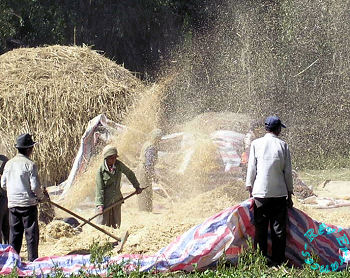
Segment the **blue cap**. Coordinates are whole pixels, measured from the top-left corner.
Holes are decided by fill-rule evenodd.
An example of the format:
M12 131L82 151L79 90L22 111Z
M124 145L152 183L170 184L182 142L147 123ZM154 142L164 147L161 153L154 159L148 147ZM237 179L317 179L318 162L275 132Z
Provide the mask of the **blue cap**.
M270 116L266 118L265 122L265 126L269 128L272 128L280 126L284 128L286 128L286 127L277 116Z

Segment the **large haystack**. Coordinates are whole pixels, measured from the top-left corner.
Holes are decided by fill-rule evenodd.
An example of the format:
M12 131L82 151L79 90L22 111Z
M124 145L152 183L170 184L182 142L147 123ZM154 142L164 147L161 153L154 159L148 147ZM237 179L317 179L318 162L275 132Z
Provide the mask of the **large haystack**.
M39 48L24 48L11 51L0 56L0 105L1 109L0 126L0 137L3 142L1 151L11 156L16 152L13 146L16 136L24 131L34 133L34 139L40 143L34 154L34 158L39 164L42 179L47 183L60 182L65 179L70 168L79 145L79 140L85 129L88 121L98 114L105 113L112 121L121 121L133 101L145 88L143 84L127 70L87 47L50 46Z

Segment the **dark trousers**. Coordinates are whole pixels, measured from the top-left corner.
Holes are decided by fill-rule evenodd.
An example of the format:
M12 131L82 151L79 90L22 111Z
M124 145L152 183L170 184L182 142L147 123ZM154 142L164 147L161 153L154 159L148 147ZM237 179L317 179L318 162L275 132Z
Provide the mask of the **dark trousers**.
M28 260L33 262L38 256L39 233L38 218L38 213L37 206L32 206L28 207L17 207L9 208L10 232L10 246L11 244L19 255L22 246L23 234L25 231L26 242L27 240Z
M6 195L1 195L0 198L0 243L5 244L9 244L9 214L8 203Z
M272 242L272 254L271 258L273 262L279 263L279 264L285 261L286 235L287 209L287 202L285 196L280 198L254 198L254 223L256 231L255 232L255 246L258 245L263 255L267 257L267 247L268 227L270 223L271 238Z

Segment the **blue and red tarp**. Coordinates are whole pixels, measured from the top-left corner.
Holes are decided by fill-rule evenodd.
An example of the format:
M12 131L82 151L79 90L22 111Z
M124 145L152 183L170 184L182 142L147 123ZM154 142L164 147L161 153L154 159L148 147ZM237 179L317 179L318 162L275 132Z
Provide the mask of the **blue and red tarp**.
M56 269L60 269L64 274L78 273L82 271L88 274L98 274L106 277L109 264L120 264L126 272L135 270L156 272L173 271L181 270L188 271L205 268L216 263L221 256L225 255L226 259L235 262L242 249L247 246L247 239L254 236L254 227L252 223L253 215L253 200L249 199L240 204L226 209L213 216L174 239L170 244L152 255L131 255L125 254L105 259L101 265L97 265L90 262L90 255L74 255L45 257L39 258L33 262L22 262L19 256L10 245L0 245L0 274L8 274L16 270L19 276L44 276L51 273ZM286 253L287 259L296 266L301 266L305 261L310 262L306 252L313 253L319 256L319 264L324 266L338 263L337 270L345 269L347 262L347 253L343 245L347 245L345 238L350 238L349 229L344 229L329 224L324 231L324 224L314 220L298 209L293 208L288 211L289 218ZM343 262L340 256L344 256Z

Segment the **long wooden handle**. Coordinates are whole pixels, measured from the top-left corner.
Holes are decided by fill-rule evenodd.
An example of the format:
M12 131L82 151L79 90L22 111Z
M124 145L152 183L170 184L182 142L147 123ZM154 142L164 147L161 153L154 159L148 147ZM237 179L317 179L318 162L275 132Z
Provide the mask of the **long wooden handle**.
M85 223L89 224L90 225L96 229L109 236L117 241L121 241L121 239L115 236L107 231L92 223L88 220L65 208L54 202L50 200L51 201L47 201L51 204L68 213L79 219Z
M93 216L88 219L88 221L90 221L106 212L110 210L119 204L120 204L125 200L136 194L136 192L133 192L133 193L127 196L126 197L119 200L103 210L104 211L100 212ZM78 226L75 228L80 228L84 226L88 222L84 222L82 223Z
M103 214L125 201L127 199L131 197L136 194L138 193L136 191L132 193L123 198L122 198L106 208L101 212L100 212L93 216L88 219L89 222L98 216ZM75 228L80 228L84 226L88 222L84 222ZM147 188L148 186L144 188L141 189L143 190Z

